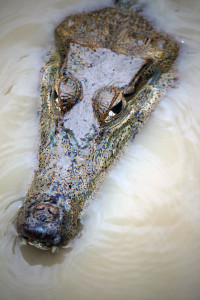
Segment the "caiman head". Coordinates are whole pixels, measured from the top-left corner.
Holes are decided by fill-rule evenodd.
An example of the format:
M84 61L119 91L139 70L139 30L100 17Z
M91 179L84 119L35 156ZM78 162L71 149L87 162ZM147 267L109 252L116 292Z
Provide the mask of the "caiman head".
M139 16L134 12L122 12L115 8L107 8L97 12L75 15L67 18L56 30L56 40L57 48L54 54L49 54L46 64L41 73L41 107L40 116L41 134L39 154L39 163L32 183L27 194L25 204L21 207L17 220L17 229L20 236L28 242L42 249L50 249L54 246L65 245L75 234L78 220L85 204L102 181L106 171L127 141L134 137L147 118L173 78L168 71L175 59L178 49L177 44L162 34L158 34ZM146 28L146 32L138 31L141 26Z

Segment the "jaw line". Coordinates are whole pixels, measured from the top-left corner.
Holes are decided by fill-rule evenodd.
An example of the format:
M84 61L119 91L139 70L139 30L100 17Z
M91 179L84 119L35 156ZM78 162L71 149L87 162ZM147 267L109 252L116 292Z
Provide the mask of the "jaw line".
M53 253L57 252L59 251L59 247L51 244L52 245L46 245L45 243L37 241L38 240L28 239L24 237L22 239L22 245L28 245L28 244L37 248L37 249L49 251Z

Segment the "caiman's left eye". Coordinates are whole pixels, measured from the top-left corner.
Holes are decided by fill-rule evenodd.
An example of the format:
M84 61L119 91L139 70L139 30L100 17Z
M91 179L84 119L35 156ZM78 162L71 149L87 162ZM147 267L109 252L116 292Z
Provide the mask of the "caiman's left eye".
M69 76L63 76L57 81L55 86L54 95L53 94L55 104L58 109L65 113L71 109L77 101L77 100L82 99L82 88L81 84L77 79L72 76L68 75Z
M112 87L107 87L99 89L96 93L92 100L94 110L100 124L104 122L108 122L118 117L123 111L125 107L126 103L125 99L123 95L122 91L115 87L111 86Z

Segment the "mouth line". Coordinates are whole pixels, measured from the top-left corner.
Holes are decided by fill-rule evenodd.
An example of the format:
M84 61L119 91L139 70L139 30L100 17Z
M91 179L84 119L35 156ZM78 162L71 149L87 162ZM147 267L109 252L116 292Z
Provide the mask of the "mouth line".
M49 251L53 253L57 252L59 251L59 247L49 242L44 242L29 238L25 236L23 236L21 237L22 245L28 245L28 244L37 248L41 250L44 250Z

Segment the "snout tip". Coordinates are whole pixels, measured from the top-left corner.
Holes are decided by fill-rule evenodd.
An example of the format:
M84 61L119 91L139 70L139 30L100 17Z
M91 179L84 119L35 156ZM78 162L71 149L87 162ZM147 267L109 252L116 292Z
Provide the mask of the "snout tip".
M22 207L18 215L17 222L17 230L20 237L26 240L31 244L39 248L42 248L54 246L59 246L63 243L66 238L66 230L69 226L71 222L70 214L67 216L61 208L49 203L36 203L28 207Z

